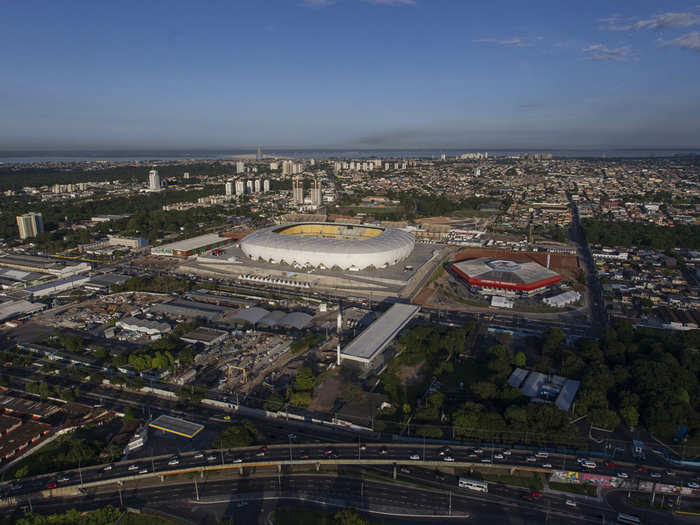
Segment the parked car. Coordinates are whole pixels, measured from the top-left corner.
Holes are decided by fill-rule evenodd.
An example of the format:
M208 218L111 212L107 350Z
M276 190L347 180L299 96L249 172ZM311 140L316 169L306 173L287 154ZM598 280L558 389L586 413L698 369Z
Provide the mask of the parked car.
M202 452L200 452L194 455L194 459L200 459L204 458L204 453Z
M138 464L132 464L128 467L128 471L134 471L139 469L140 468Z
M572 507L576 507L577 506L576 502L572 499L566 499L565 505Z
M618 472L616 475L616 477L623 479L628 479L629 477L629 475L627 473L623 472Z
M587 460L580 465L583 467L589 469L593 469L597 468L597 464L595 462Z
M494 455L494 459L501 460L505 459L504 458L504 455L500 453L498 453Z
M443 461L448 462L453 462L456 460L451 456L444 456L443 459Z
M695 489L700 488L700 486L697 482L693 481L688 481L687 483L687 487Z
M61 483L66 482L67 482L71 479L70 478L69 476L64 474L57 478L57 481Z
M534 456L529 456L526 458L526 462L528 462L533 463L537 461L537 458Z
M411 460L420 460L420 456L417 454L411 454L409 458Z
M113 469L113 465L111 464L108 465L103 468L103 471L111 471Z
M177 456L173 456L168 462L168 465L171 466L179 465L180 461L178 457Z

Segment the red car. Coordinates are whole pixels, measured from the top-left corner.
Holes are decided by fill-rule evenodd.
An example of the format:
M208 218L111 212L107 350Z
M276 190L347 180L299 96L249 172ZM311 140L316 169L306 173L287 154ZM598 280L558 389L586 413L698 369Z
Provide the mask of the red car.
M614 462L609 460L604 462L604 465L608 467L613 467L618 465Z
M536 491L532 491L534 492L531 492L532 497L536 498L540 498L544 495L541 493Z
M640 467L637 469L638 471L639 472L645 473L648 472L648 469L645 467Z
M56 482L52 482L47 485L47 489L53 489L57 488L57 484Z

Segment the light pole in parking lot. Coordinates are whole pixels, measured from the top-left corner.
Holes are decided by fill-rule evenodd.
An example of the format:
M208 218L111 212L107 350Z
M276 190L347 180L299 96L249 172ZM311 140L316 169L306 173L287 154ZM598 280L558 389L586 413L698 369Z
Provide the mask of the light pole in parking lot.
M291 445L292 438L292 434L290 434L288 435L289 441L289 456L291 462L292 460L292 443Z

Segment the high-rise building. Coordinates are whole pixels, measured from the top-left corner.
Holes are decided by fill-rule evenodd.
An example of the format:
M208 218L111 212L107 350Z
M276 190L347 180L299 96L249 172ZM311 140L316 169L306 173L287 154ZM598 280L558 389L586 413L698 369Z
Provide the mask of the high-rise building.
M279 169L279 163L277 162L271 162L270 165L270 170L274 171Z
M231 197L234 193L234 182L230 180L225 183L225 192L227 197Z
M245 163L242 161L237 161L236 164L236 170L238 174L246 173L245 172Z
M266 193L270 191L270 183L269 179L265 179L263 182L263 191Z
M304 199L303 182L299 177L293 177L293 200L294 204L303 204Z
M253 180L247 180L246 183L246 193L253 193Z
M184 172L183 177L185 180L189 180L190 178L190 173L188 172Z
M256 160L263 160L262 146L258 146L257 152L256 155Z
M321 188L320 181L316 178L313 183L311 194L312 205L317 206L321 206Z
M240 196L244 194L245 194L245 184L243 180L236 180L235 183L235 192L236 196Z
M149 189L153 191L159 191L161 188L161 182L158 171L154 169L149 171Z
M29 212L27 213L16 217L19 233L19 238L24 239L31 238L44 231L43 218L41 213Z
M261 180L259 179L255 179L254 184L255 193L260 193L262 188L261 187Z

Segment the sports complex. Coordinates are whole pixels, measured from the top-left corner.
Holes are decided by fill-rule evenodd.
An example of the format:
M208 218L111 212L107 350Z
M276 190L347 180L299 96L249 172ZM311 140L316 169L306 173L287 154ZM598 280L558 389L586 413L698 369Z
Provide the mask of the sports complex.
M484 294L504 293L526 295L533 295L543 292L563 279L561 275L533 261L518 261L507 259L497 259L486 257L475 258L452 263L451 268L456 274L466 281L473 291Z
M276 264L285 264L300 268L340 269L347 271L357 271L369 268L385 268L395 265L409 256L414 248L415 242L412 234L398 229L372 226L330 223L298 223L286 225L269 227L257 231L240 240L240 249L249 259Z

